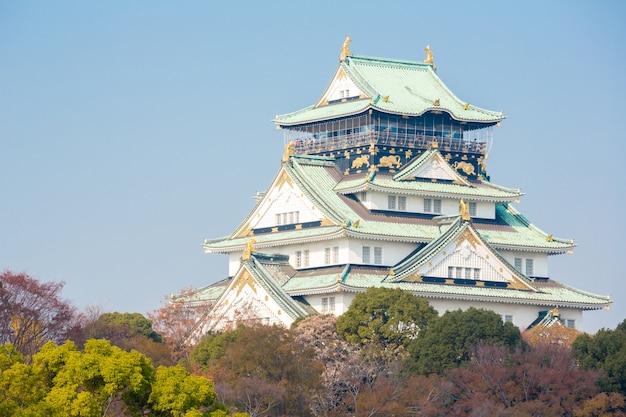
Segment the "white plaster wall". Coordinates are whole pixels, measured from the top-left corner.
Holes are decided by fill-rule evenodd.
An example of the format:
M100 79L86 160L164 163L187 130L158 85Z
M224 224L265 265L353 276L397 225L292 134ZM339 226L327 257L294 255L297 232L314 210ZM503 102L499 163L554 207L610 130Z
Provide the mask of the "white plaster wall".
M232 252L228 254L229 261L228 262L228 276L231 277L235 275L239 269L241 262L242 252Z
M261 206L253 216L251 222L254 228L274 227L279 224L276 220L276 214L280 214L294 212L298 212L298 221L292 223L302 223L320 220L321 214L304 196L301 190L294 184L292 187L289 183L285 183L280 188L276 187L272 189ZM283 223L281 220L281 224L288 224L292 222Z
M352 301L354 297L354 293L336 292L335 293L321 294L309 295L304 297L307 302L321 314L322 314L322 298L327 297L335 297L335 309L332 313L336 316L343 314L348 308Z
M495 219L496 216L495 203L487 202L476 202L476 218L491 219ZM469 202L473 200L468 200L465 202Z
M505 316L510 315L513 319L512 323L523 331L538 318L540 312L553 309L555 307L544 307L516 304L462 301L463 300L447 300L433 299L428 301L438 313L441 317L446 311L464 310L465 311L471 307L488 310L492 311L501 316L503 321ZM356 294L351 292L337 292L328 294L310 295L305 297L308 303L312 305L318 312L322 312L322 298L335 296L335 310L334 314L338 316L344 313L348 309ZM562 320L575 320L575 328L581 328L583 323L583 315L582 311L565 308L559 308L559 313Z
M365 207L371 210L388 210L388 194L377 192L367 192L365 200L361 202ZM436 213L430 212L426 214L454 215L460 213L460 206L459 208L460 199L452 198L436 198L442 200L442 208L441 213ZM495 203L476 201L476 218L495 219ZM424 197L416 196L406 196L406 210L403 212L418 213L424 213ZM359 198L362 198L362 194L359 194ZM466 202L473 201L468 199ZM431 198L433 201L435 198Z
M456 300L429 300L431 305L437 310L440 316L447 311L452 311L460 309L464 311L471 307L480 308L493 311L504 319L504 315L511 315L513 319L513 323L522 330L525 330L530 324L536 320L541 311L551 310L555 306L549 307L543 307L527 305L499 303L475 302ZM559 310L560 317L563 319L571 319L575 320L577 329L582 327L582 311L564 308Z
M394 265L405 257L416 248L416 244L396 242L389 242L358 239L353 239L349 241L349 255L347 263L359 264L363 263L362 258L362 246L369 246L371 249L371 256L370 263L373 262L374 252L374 247L382 247L382 265L390 266Z
M548 259L548 255L543 253L501 250L499 252L503 258L513 266L515 265L515 258L522 258L522 273L525 274L525 259L533 259L534 271L533 276L549 278Z

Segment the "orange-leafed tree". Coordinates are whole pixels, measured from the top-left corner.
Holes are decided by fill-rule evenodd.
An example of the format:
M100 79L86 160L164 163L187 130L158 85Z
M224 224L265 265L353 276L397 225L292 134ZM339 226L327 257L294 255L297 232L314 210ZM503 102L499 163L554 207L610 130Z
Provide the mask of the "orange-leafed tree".
M207 303L190 301L191 296L196 292L191 288L186 288L176 297L169 297L165 299L163 306L147 314L148 318L152 321L152 326L155 332L162 336L164 342L171 350L172 357L176 362L189 360L189 356L194 347L193 344L194 336L197 331L198 324L209 312L212 306Z
M25 273L14 273L10 271L5 271L0 274L0 281L3 285L0 289L0 343L10 343L28 359L35 353L48 341L52 341L58 344L63 343L69 336L75 326L76 310L70 303L61 297L61 292L64 286L64 282L41 282Z

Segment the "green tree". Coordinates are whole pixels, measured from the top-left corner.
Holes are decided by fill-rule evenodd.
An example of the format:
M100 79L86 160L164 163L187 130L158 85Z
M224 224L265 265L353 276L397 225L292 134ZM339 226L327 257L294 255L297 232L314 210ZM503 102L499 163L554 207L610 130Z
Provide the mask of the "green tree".
M177 365L172 367L159 367L156 371L156 376L149 399L154 411L158 412L160 416L174 417L185 416L203 416L201 410L214 405L216 394L213 388L213 383L207 379L199 376L192 375L181 366Z
M87 338L102 339L108 339L113 345L125 339L129 339L135 336L141 335L155 342L162 342L161 336L153 330L151 321L139 313L126 313L113 312L101 314L95 322L89 323L85 326L85 333Z
M154 369L148 359L137 351L126 352L104 340L90 340L86 343L84 353L80 352L72 341L58 347L51 343L46 344L33 358L33 368L49 388L44 400L54 416L68 416L93 417L106 415L108 409L116 403L123 402L131 407L140 407L145 404L150 390Z
M409 357L409 367L414 372L421 374L441 373L446 370L456 367L470 360L470 348L481 343L491 345L516 346L522 342L521 335L519 329L511 323L504 323L499 315L491 311L471 307L466 311L459 310L449 311L431 322L429 326L415 339L408 345Z
M584 334L577 337L572 346L573 351L581 367L585 369L596 369L604 371L604 375L599 379L598 383L601 389L606 392L610 392L614 391L626 396L626 319L617 326L615 330L603 329L599 330L595 335L590 335Z
M0 347L0 416L6 416L35 417L49 414L46 409L43 399L46 393L43 387L43 381L33 370L31 366L24 364L22 355L18 353L11 344L6 344Z
M337 333L351 343L366 344L371 342L380 343L383 347L394 346L400 346L415 338L422 331L426 328L431 320L437 316L436 310L430 305L426 299L415 297L410 293L399 289L377 288L371 287L366 292L357 294L347 311L336 320Z
M136 350L142 353L151 359L155 367L163 365L167 366L175 364L169 347L163 343L161 336L153 330L152 322L139 313L125 313L114 312L100 314L96 320L85 323L82 336L86 339L105 339L111 342L112 345L117 346L127 351Z
M203 372L208 373L224 354L228 346L236 342L239 335L244 327L241 326L232 331L210 333L201 339L199 343L195 346L190 355L190 363L194 366L199 367Z

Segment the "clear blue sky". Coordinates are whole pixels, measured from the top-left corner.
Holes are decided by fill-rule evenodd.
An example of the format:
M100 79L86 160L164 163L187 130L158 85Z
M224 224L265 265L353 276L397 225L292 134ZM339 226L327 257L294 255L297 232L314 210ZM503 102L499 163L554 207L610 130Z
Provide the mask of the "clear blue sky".
M308 106L318 99L336 69L343 40L349 33L354 54L423 61L425 45L430 43L440 77L460 99L485 108L504 111L507 118L497 130L487 166L493 183L521 189L527 194L517 206L535 225L558 237L574 238L579 246L574 254L551 257L551 277L567 284L616 299L611 311L586 312L584 329L613 328L626 317L623 251L626 209L624 118L626 114L626 2L537 1L515 2L492 1L402 2L344 1L292 2L122 1L89 2L2 1L0 9L0 268L26 272L43 281L66 281L63 295L80 308L96 304L108 311L145 313L161 306L165 296L186 287L200 287L227 276L226 256L203 254L201 241L229 234L254 206L254 193L266 189L279 167L283 138L271 123L272 117Z

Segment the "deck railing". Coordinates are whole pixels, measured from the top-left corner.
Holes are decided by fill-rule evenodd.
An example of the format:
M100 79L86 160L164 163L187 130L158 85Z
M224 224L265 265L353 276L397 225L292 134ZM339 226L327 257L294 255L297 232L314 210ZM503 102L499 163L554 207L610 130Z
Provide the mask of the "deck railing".
M439 148L448 151L454 151L480 153L485 153L489 145L487 141L475 139L469 140L456 137L451 137L420 134L411 134L396 132L384 132L374 132L340 135L324 138L288 139L294 141L294 150L296 154L315 154L338 150L358 147L369 146L373 143L377 146L388 146L406 148L428 148L433 142L437 142Z

